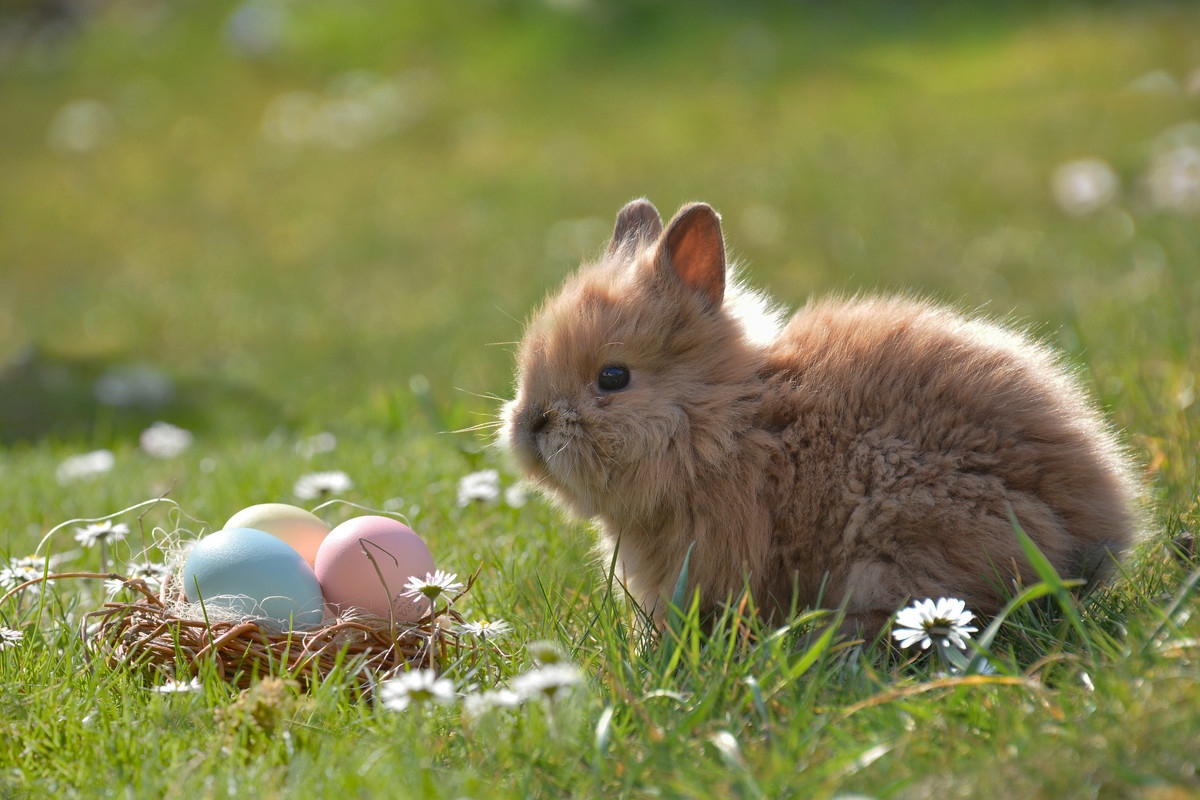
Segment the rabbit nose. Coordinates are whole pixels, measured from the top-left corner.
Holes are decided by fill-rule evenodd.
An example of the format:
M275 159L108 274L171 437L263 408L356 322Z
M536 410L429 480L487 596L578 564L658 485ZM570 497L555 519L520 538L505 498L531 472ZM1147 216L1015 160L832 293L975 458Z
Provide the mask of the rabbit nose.
M531 434L536 434L546 426L550 420L550 411L546 408L540 409L532 409L527 416L527 422L526 427Z

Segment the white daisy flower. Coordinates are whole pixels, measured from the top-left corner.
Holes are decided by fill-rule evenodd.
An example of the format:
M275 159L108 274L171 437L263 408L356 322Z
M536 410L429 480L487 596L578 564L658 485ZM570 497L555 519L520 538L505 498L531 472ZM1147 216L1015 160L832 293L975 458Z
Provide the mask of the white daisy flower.
M966 649L966 640L970 639L970 634L977 631L977 627L969 625L974 616L971 612L965 610L965 602L959 599L942 597L936 601L927 598L901 610L895 615L895 627L891 633L903 649L918 643L927 650L932 642L942 647L950 643L960 650Z
M464 588L463 584L457 581L457 573L448 573L442 570L437 570L433 573L427 573L426 578L422 579L414 576L405 585L405 591L400 596L415 598L421 595L434 603L441 595L461 592Z
M11 648L15 648L24 638L24 631L19 630L6 627L0 627L0 651Z
M743 760L740 752L740 748L736 737L730 732L726 730L719 730L709 736L708 740L726 761L741 764Z
M483 620L463 624L458 627L460 632L472 635L484 640L489 640L499 638L511 630L510 624L501 619L491 621Z
M312 458L315 454L331 452L337 447L337 436L330 432L323 432L297 442L295 446L296 453L307 458Z
M504 496L505 504L514 509L523 507L528 502L528 495L523 486L515 485L507 488L504 492Z
M473 502L495 502L500 496L500 483L499 474L496 469L488 469L467 474L459 480L457 488L457 503L458 507L464 507Z
M162 421L157 421L139 435L139 443L142 450L152 457L160 459L169 459L180 455L190 447L193 441L192 433L178 426Z
M526 651L537 663L543 665L567 663L567 657L560 647L552 641L539 640L526 644Z
M581 680L581 674L575 666L569 663L545 664L544 665L524 672L512 680L512 690L525 699L543 699L553 702L559 695L567 692Z
M130 533L129 525L123 523L113 524L110 520L90 524L83 528L76 528L75 540L89 549L99 543L109 543L122 540Z
M103 582L106 597L111 600L125 588L125 584L123 580L119 579L106 579Z
M1200 147L1190 143L1176 145L1156 155L1145 178L1152 203L1160 209L1184 213L1193 213L1200 209Z
M523 697L510 689L501 688L476 694L467 695L463 701L463 711L469 718L476 719L496 708L511 708L520 705L523 701Z
M198 691L203 687L198 677L194 677L187 681L181 681L173 678L169 678L162 684L151 688L153 691L162 694L185 693Z
M0 569L0 586L7 590L29 581L41 578L46 574L53 571L51 567L53 563L51 559L35 556L28 556L23 558L11 559L7 567ZM38 584L27 589L35 592L40 591L42 585Z
M427 703L442 704L450 702L454 699L454 685L450 679L440 678L434 670L422 669L408 672L398 677L384 681L379 688L380 703L386 708L393 711L404 711L411 705L423 705Z
M1073 216L1083 216L1094 212L1115 200L1119 189L1119 180L1114 170L1105 162L1099 159L1089 158L1065 163L1056 168L1052 177L1052 189L1056 202L1064 211Z
M96 150L109 142L117 130L117 119L111 108L101 101L89 98L74 100L66 104L55 114L47 134L47 144L54 150L60 153L72 154L87 153Z
M146 561L129 565L130 578L140 578L150 587L154 589L160 588L166 579L170 577L172 572L171 568L165 564Z
M64 484L77 480L92 478L110 471L115 464L115 457L111 450L101 449L82 454L68 457L61 462L56 471L56 476L59 483Z
M96 380L93 386L94 396L101 404L118 408L139 408L144 409L159 408L170 402L176 393L176 386L172 378L156 367L142 364L122 364L109 369Z
M9 567L0 568L0 590L6 591L24 582L18 579L18 575L16 571Z
M296 497L307 500L342 494L354 488L354 483L344 471L327 471L307 474L300 477L294 486L293 491Z

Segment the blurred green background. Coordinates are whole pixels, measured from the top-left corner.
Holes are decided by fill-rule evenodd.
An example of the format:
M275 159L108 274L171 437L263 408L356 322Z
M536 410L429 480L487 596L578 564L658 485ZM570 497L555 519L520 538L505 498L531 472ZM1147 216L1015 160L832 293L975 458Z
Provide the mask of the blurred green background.
M99 447L130 440L149 420L168 419L210 437L261 437L271 430L389 425L413 411L410 379L423 375L450 425L477 420L511 389L512 347L530 310L579 260L600 252L620 205L645 194L668 216L684 201L706 199L723 214L728 246L756 284L792 306L825 291L909 290L1032 325L1078 363L1147 461L1168 448L1173 415L1190 412L1200 314L1196 221L1200 189L1200 8L1195 3L875 3L478 0L467 2L253 0L247 3L134 0L57 4L9 0L0 20L0 443L59 441Z
M463 613L513 623L512 652L537 638L565 642L590 679L558 732L518 718L510 735L473 738L457 714L377 716L362 704L327 703L261 750L222 745L209 708L228 699L216 686L188 707L156 696L125 670L106 670L63 628L43 626L0 660L0 795L66 796L102 787L203 797L255 785L272 796L387 793L415 796L755 796L757 776L767 796L833 796L840 783L881 796L1172 796L1195 788L1194 597L1165 541L1200 528L1200 404L1200 2L819 2L604 0L0 0L0 568L38 548L67 570L105 568L105 552L78 544L79 519L112 515L132 531L112 552L114 568L163 556L254 502L298 501L334 524L364 508L405 514L445 569L478 576ZM695 652L665 668L623 643L621 611L585 531L542 502L461 497L463 476L496 467L495 492L517 480L482 431L442 434L488 421L512 387L512 352L526 317L581 259L602 253L617 209L641 195L669 216L684 201L707 200L723 214L727 244L750 280L792 308L824 292L910 291L1030 327L1077 367L1147 475L1153 539L1139 550L1111 605L1098 607L1096 650L1062 627L1011 625L1018 652L1039 654L1025 676L1047 688L902 696L853 717L836 709L911 686L909 665L887 675L820 662L800 680L783 638ZM100 586L62 582L35 618L71 623L99 603ZM353 504L321 507L304 483L329 471L354 487L328 491ZM190 431L165 450L149 445L142 431L160 419ZM714 751L715 734L742 737L745 756ZM775 653L790 678L775 690Z

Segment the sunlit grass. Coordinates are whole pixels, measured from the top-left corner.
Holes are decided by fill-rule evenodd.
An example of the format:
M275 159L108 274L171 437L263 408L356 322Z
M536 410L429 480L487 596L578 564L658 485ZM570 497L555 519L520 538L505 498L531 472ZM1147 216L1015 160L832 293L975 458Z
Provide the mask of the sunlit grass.
M96 519L166 494L170 502L119 517L132 530L106 557L128 565L155 525L199 535L254 502L292 502L301 476L337 469L353 480L344 500L406 515L447 571L480 575L462 607L467 619L509 623L485 675L457 663L444 670L462 696L509 683L534 663L526 645L548 639L585 675L553 708L531 703L470 718L462 701L399 714L364 702L341 674L304 693L289 686L246 700L208 673L197 692L155 693L163 677L107 667L73 633L104 592L94 581L61 581L41 605L0 606L0 626L21 626L26 638L0 653L0 794L177 796L686 797L1179 796L1198 791L1195 563L1171 552L1168 540L1200 525L1197 476L1200 291L1196 210L1155 207L1146 179L1169 138L1194 144L1197 11L1185 4L1011 5L998 9L912 4L675 6L625 1L575 11L533 2L434 4L365 2L287 5L284 34L275 50L250 58L229 42L230 4L112 3L67 39L30 41L0 50L0 393L0 561L31 554L46 532L73 519ZM652 637L591 549L591 533L541 502L459 501L460 477L495 468L505 489L516 479L482 428L507 392L522 319L579 259L600 251L617 208L641 194L665 210L703 198L721 210L729 246L752 280L792 307L823 291L910 290L1030 326L1076 365L1145 471L1148 539L1111 587L1017 604L987 644L989 675L952 675L939 659L833 637L836 614L811 612L776 631L737 607L705 626L682 596L666 633ZM319 111L342 101L365 69L384 87L425 93L402 124L349 145L314 129L288 145L269 121L281 98L299 92ZM1060 164L1100 158L1119 178L1115 199L1077 218L1055 204L1050 179ZM66 153L50 134L64 108L93 99L111 115L95 148ZM96 381L131 373L161 375L174 390L162 403L117 408L96 399ZM159 460L138 446L138 434L158 418L186 427L195 438L181 454ZM73 569L99 569L100 550L82 548L68 524L45 543ZM59 481L63 460L102 447L113 452L113 468L89 479ZM275 709L255 728L242 711L256 701ZM323 511L334 523L358 511L334 504Z

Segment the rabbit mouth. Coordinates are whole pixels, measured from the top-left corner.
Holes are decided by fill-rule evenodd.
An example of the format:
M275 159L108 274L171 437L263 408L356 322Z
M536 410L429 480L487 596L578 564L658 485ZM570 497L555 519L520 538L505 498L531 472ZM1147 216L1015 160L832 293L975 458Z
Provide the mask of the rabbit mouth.
M576 463L578 433L572 423L559 421L555 424L548 424L529 431L527 437L530 454L538 465L552 478L561 484L567 484L570 477L578 472Z
M545 407L518 406L514 403L505 408L506 425L505 429L509 446L529 477L551 490L575 497L589 494L588 477L591 473L586 442L587 437L577 412L558 404Z
M505 436L509 448L518 458L522 466L531 476L541 480L549 477L550 467L555 451L547 441L550 416L549 410L534 410L514 400L506 404L502 412Z

